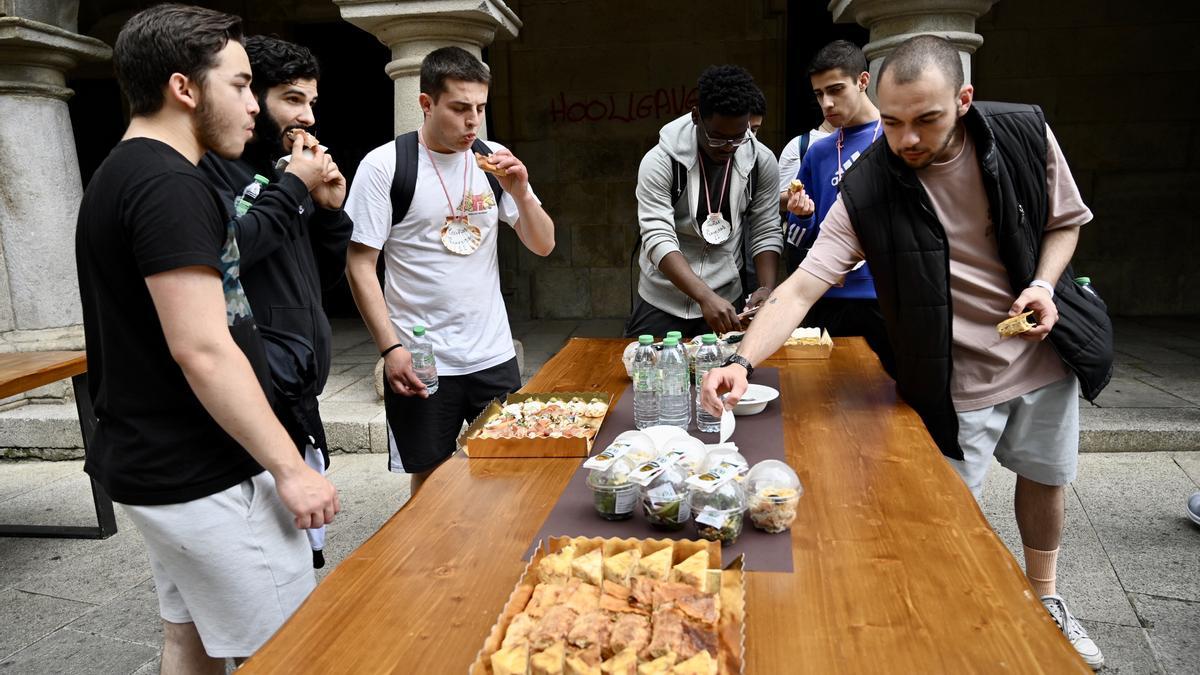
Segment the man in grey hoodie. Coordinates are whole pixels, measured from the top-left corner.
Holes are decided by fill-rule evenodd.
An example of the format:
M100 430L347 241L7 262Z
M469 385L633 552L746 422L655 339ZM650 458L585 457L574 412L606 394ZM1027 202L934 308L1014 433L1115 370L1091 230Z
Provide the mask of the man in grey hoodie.
M778 170L775 156L749 134L749 115L758 91L751 75L737 65L711 66L698 79L698 105L688 114L669 123L660 130L659 143L644 156L640 166L636 192L641 240L638 300L624 328L627 336L644 334L661 335L676 329L685 335L741 330L742 321L735 306L744 293L741 280L743 227L749 229L749 252L757 272L758 288L748 294L747 309L760 305L774 287L784 237L778 219Z

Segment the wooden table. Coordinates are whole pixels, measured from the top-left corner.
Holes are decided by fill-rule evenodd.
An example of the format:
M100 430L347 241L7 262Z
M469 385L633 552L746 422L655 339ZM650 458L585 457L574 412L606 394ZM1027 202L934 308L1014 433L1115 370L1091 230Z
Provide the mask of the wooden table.
M70 377L72 384L85 449L95 425L95 420L87 380L87 363L85 353L77 351L47 351L47 352L0 353L0 398L7 398ZM0 525L0 536L79 538L106 538L116 533L117 529L112 502L101 487L93 479L91 483L93 500L97 517L97 526L58 526Z
M747 574L747 673L1091 673L1046 613L1012 556L994 534L966 487L941 457L916 414L898 401L892 384L861 339L839 340L829 361L772 360L764 365L780 367L787 454L806 488L792 531L795 572ZM465 673L523 569L522 555L579 463L577 459L467 459L457 455L437 470L409 503L331 573L284 626L239 673ZM626 341L574 339L536 374L525 391L607 390L618 396L628 382L618 356Z

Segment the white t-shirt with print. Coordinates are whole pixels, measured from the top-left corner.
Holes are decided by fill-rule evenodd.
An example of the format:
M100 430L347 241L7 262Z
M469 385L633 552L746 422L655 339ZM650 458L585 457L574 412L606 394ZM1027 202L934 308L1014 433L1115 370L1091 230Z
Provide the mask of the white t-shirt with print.
M439 375L468 375L503 363L515 357L505 305L501 296L497 261L498 220L514 224L519 216L515 200L505 191L498 207L485 173L477 167L472 151L447 154L431 153L447 189L442 188L424 145L418 145L417 178L412 203L400 223L393 222L391 190L397 152L393 141L370 152L359 165L344 208L354 224L352 241L384 251L386 267L384 295L392 323L402 342L411 345L413 325L424 325L434 347ZM477 251L465 256L452 253L442 244L440 232L450 212L446 190L456 207L466 202L470 223L482 230L482 241ZM488 142L493 151L504 148L500 144ZM464 165L466 169L466 192L464 188Z

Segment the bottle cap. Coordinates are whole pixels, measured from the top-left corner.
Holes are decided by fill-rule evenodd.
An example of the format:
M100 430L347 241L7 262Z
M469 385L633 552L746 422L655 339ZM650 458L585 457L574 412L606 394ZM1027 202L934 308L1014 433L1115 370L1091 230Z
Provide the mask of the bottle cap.
M663 341L663 345L666 347L673 347L678 345L678 338L671 336L667 336Z
M270 181L268 178L259 174L254 175L254 180L264 186L266 186Z
M1090 277L1085 276L1081 276L1074 279L1075 283L1081 286L1086 285L1090 285L1091 281Z
M423 336L426 332L426 328L422 325L415 325L412 331L414 336L418 337Z
M711 345L717 343L717 338L715 334L710 333L702 336L702 343L705 345Z
M682 337L682 333L679 331L669 331L666 335L666 337L674 337L678 342Z
M640 345L651 345L654 341L654 337L651 335L639 335L638 341Z

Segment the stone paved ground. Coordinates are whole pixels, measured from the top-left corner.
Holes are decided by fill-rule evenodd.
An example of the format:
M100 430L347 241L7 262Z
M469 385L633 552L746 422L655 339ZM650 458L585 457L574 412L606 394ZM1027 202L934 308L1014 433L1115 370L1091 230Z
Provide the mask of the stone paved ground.
M1060 590L1106 654L1110 673L1200 673L1200 530L1183 517L1184 499L1200 487L1200 336L1200 320L1120 321L1116 379L1095 406L1082 411L1085 439L1092 433L1091 451L1081 456L1080 475L1069 494L1067 530L1060 562ZM137 532L118 509L118 534L104 541L0 538L0 670L18 673L155 673L161 636L149 568ZM335 456L330 476L341 492L344 511L329 532L327 571L381 526L407 498L407 479L387 473L379 453ZM27 523L84 524L91 516L88 488L78 462L0 462L0 521ZM353 410L368 423L377 414L367 380L375 355L361 330L344 324L338 326L339 369L325 395L325 409ZM620 332L620 321L547 321L514 325L514 335L524 343L526 374L535 372L571 335L614 335ZM1011 512L1013 476L997 466L987 486L982 509L1019 561L1021 553ZM346 420L340 433L370 435L369 425ZM13 442L0 435L0 446Z

